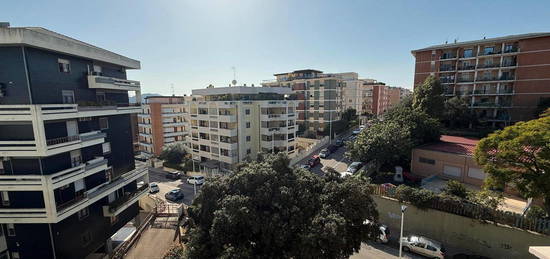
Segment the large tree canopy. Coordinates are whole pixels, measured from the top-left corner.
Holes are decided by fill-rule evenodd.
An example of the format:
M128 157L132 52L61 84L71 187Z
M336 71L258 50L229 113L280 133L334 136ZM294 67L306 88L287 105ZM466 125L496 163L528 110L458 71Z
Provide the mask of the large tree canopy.
M376 221L378 216L375 206L366 184L356 179L343 179L339 177L329 176L323 178L303 169L293 169L288 167L288 159L282 154L265 156L262 161L249 163L230 176L210 180L205 184L189 209L191 224L188 258L347 258L360 249L361 242L374 235L377 228L363 224L365 219Z
M539 198L539 197L544 199L547 211L550 211L550 116L549 116L525 122L519 122L502 130L496 131L480 141L475 150L475 158L478 164L483 166L484 171L489 176L486 181L489 186L503 187L506 184L510 183L514 185L520 193L526 197Z
M418 110L422 112L426 113L432 117L439 118L441 117L442 112L444 105L443 89L438 79L433 76L429 76L422 85L414 88L412 105L414 109Z
M468 103L465 99L455 96L455 97L445 100L444 106L444 110L442 114L442 120L448 123L448 126L452 128L459 127L468 127L472 124L476 123L476 117L473 111L469 107Z

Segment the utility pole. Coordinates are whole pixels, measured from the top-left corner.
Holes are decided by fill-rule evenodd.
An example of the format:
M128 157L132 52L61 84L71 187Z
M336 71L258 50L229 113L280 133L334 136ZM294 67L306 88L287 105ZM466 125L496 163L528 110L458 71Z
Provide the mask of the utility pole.
M402 258L402 244L403 234L404 216L404 212L406 211L407 207L406 205L401 205L401 227L400 231L399 246L399 258Z

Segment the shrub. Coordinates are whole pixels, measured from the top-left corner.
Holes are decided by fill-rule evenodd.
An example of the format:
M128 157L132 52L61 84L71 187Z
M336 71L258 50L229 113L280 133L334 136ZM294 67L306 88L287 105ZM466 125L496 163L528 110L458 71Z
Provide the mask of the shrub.
M483 190L481 191L476 193L471 197L471 201L482 206L487 207L493 209L498 209L499 206L503 204L504 200L504 197L502 193L489 190Z
M419 208L427 208L438 198L436 194L430 190L414 188L406 185L399 185L396 190L396 195L397 199L401 202L406 201Z
M446 186L443 190L444 193L450 195L456 196L460 198L464 199L468 198L469 194L469 192L463 184L455 180L449 180Z
M531 218L543 218L547 217L546 211L542 208L541 207L536 205L532 205L527 212L526 217Z

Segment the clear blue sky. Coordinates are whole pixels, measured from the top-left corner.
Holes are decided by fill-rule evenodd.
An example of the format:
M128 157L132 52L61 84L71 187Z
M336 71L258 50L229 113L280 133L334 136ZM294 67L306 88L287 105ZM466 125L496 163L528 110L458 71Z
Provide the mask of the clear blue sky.
M225 86L233 79L232 65L236 67L238 83L258 84L265 79L273 79L272 74L297 69L312 68L330 72L358 72L362 78L373 78L391 85L411 88L414 68L411 50L458 39L462 41L521 33L550 31L550 3L546 0L534 1L455 1L418 0L384 1L256 0L164 0L38 1L17 0L3 2L0 9L0 20L8 21L14 26L40 26L90 43L141 61L142 69L129 72L129 79L141 80L144 93L171 94L170 85L174 84L176 94L190 93L191 89L204 87L210 84Z

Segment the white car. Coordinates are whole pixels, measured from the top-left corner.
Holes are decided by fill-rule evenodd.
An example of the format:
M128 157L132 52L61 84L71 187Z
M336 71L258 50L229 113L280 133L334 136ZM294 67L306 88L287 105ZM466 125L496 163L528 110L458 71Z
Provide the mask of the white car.
M158 184L153 182L154 183L150 183L149 186L149 192L152 193L156 193L160 191Z
M348 177L346 176L351 176L352 174L348 172L340 172L340 177L343 178Z
M187 183L190 184L194 184L199 185L204 184L205 180L204 176L191 176L187 178Z
M354 162L350 164L346 171L352 174L355 174L363 165L363 163L361 162Z
M444 254L445 250L443 246L438 242L425 237L413 235L411 235L402 238L403 247L403 251L408 252L412 252L432 258L437 258L444 259Z
M390 231L388 227L386 225L380 224L379 225L380 234L378 237L376 241L377 241L384 244L389 242L390 235ZM374 222L367 220L365 220L363 224L367 225L371 224L375 224Z
M361 130L359 127L358 129L354 129L352 132L353 135L358 135L361 131Z

